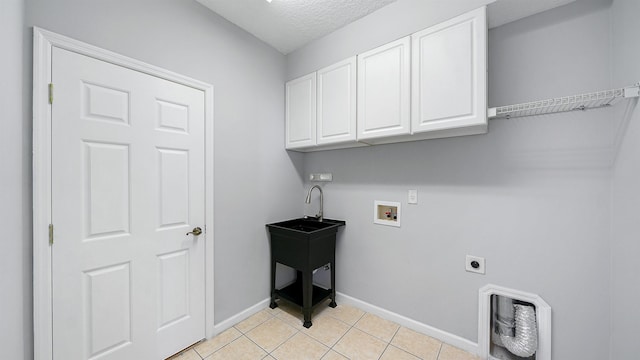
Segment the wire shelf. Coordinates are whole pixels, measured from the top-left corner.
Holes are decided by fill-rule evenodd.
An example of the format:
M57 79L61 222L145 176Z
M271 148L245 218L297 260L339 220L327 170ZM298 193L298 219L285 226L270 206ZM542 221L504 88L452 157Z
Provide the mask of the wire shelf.
M490 119L519 117L540 115L571 111L594 109L613 105L623 99L640 96L640 82L633 86L563 97L542 100L498 107L488 109L488 115Z

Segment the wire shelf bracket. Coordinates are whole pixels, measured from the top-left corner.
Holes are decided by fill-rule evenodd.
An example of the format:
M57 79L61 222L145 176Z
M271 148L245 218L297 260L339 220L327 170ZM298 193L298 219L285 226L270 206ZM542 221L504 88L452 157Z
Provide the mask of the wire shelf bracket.
M631 86L615 89L601 91L543 100L491 108L488 109L488 119L507 119L517 117L533 116L540 115L582 110L582 111L611 106L623 99L627 99L640 97L640 82Z

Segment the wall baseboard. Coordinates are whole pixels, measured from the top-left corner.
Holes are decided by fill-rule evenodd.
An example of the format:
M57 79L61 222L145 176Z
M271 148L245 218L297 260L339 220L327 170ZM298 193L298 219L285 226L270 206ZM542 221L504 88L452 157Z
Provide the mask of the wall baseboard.
M429 336L473 354L479 355L479 348L478 344L466 339L409 318L339 292L336 293L336 302L353 306L382 318L395 322L400 325ZM215 336L256 313L268 307L271 299L267 298L254 305L226 319L219 323L214 325Z
M347 295L337 292L335 301L339 304L348 304L380 317L394 322L402 326L424 334L461 349L478 356L479 352L478 344L469 340L442 330L393 312Z
M268 307L270 303L270 298L267 298L254 305L224 320L219 323L214 325L214 336L215 336L221 333L253 315Z

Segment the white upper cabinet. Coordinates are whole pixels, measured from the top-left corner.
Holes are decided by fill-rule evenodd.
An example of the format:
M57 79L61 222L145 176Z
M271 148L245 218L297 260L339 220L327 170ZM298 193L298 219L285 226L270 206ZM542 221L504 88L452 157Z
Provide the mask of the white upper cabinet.
M286 83L286 104L285 115L286 137L286 149L296 149L308 147L316 145L316 73L314 72Z
M341 148L487 133L487 34L486 7L482 7L416 33L337 63L286 84L286 148L299 151L311 151Z
M406 37L358 55L358 80L357 113L358 140L367 142L371 139L410 134L410 37Z
M435 131L438 137L484 133L487 127L487 36L486 9L482 7L412 35L412 133L415 134Z
M317 73L317 145L323 145L350 142L355 142L356 138L356 57L354 56L345 60L320 70Z

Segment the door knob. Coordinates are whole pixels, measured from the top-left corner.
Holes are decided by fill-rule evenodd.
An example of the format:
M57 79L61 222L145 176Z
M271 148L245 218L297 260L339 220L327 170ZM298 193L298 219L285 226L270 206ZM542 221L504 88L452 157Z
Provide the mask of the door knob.
M192 234L196 236L201 235L202 233L202 229L199 227L195 227L191 232L187 232L186 235Z

